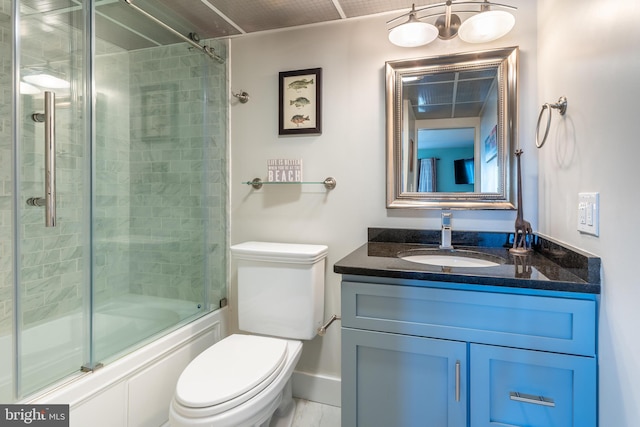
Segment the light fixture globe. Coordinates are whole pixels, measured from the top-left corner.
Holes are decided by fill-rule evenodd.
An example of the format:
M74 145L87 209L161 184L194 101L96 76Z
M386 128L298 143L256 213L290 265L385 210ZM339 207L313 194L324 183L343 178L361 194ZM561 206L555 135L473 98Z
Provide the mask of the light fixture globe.
M20 82L20 94L28 95L32 95L39 94L41 93L40 89L28 83L21 81Z
M408 21L391 29L389 32L389 40L395 45L403 47L415 47L425 45L430 43L438 37L438 30L434 25L419 21L414 14L411 14Z
M68 81L52 75L50 74L43 73L41 74L33 74L25 76L21 79L28 83L45 88L58 89L67 89L70 87L70 83Z
M492 41L502 37L511 31L515 24L515 17L506 11L492 10L482 12L472 16L462 23L458 31L458 36L464 41L470 43L483 43Z

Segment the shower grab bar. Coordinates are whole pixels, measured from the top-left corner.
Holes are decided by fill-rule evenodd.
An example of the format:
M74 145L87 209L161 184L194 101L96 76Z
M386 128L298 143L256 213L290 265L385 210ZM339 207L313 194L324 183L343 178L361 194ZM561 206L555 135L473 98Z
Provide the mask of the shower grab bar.
M45 151L45 197L32 197L27 200L27 204L31 206L45 206L45 227L56 227L56 190L55 143L55 93L50 91L44 91L44 114L40 113L36 113L32 114L32 119L36 122L43 122L45 127L44 133Z
M132 0L123 0L126 4L130 6L139 13L145 16L149 19L161 26L175 35L184 41L206 54L211 58L217 61L222 64L225 63L225 59L216 54L214 49L207 46L203 46L191 39L185 36L170 26L134 4Z

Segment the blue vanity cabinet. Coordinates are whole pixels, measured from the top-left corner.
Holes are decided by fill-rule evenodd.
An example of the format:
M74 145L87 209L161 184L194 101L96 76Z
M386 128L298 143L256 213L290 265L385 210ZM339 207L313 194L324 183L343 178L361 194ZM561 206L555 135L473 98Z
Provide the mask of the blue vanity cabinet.
M595 426L597 403L595 389L595 379L596 365L595 358L476 344L470 344L470 360L474 361L470 379L471 427L484 427L529 426L534 427Z
M410 426L469 427L595 427L597 423L596 297L587 295L519 290L396 279L387 279L362 276L346 276L342 283L342 427L405 427Z
M395 426L402 427L436 426L441 427L463 427L467 425L467 344L462 342L342 328L342 342L343 398L342 411L342 426L383 427Z

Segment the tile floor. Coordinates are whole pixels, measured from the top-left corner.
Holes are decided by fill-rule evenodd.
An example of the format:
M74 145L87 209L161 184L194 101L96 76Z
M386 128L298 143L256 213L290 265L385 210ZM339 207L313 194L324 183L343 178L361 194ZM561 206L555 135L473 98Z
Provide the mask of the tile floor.
M296 411L294 416L293 427L340 427L341 423L341 411L339 407L332 406L301 399L295 399L297 404Z

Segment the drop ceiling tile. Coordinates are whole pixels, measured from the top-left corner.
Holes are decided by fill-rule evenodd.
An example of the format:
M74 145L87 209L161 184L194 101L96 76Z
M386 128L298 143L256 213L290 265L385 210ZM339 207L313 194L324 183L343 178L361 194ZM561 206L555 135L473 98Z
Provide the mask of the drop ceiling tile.
M198 33L201 39L225 37L242 33L219 15L203 1L199 0L136 0L136 4L157 18L171 26L185 35L187 35L192 32Z
M340 19L339 13L331 0L207 0L202 1L208 1L247 33L309 24Z
M339 0L340 5L348 18L393 11L398 11L398 15L410 10L413 2L417 8L431 4L440 3L443 1L441 0L358 0Z
M484 79L480 80L459 81L456 94L456 102L468 102L477 101L482 103L489 96L493 81L490 79Z

